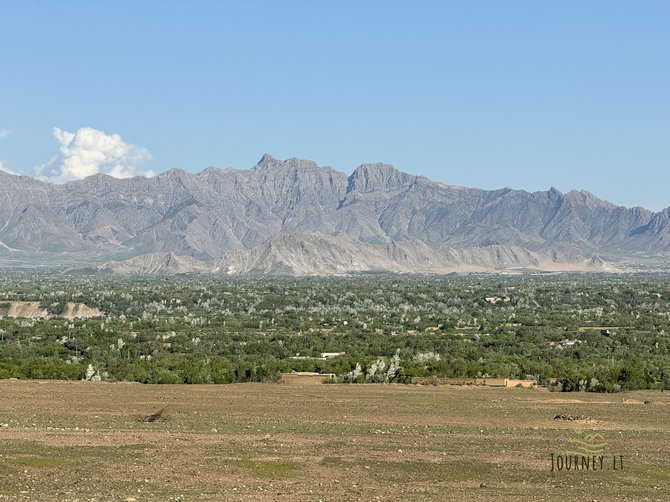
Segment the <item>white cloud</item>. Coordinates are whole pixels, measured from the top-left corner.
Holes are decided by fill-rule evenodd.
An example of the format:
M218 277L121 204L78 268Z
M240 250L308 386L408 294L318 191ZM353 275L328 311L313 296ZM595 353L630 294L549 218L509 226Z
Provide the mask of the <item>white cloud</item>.
M44 164L35 168L36 173L38 178L46 181L63 182L80 179L96 174L101 173L118 178L126 178L134 176L148 174L138 170L139 166L151 159L151 154L147 149L124 142L118 134L107 135L102 131L87 127L81 128L75 133L62 130L54 126L53 135L60 144L59 153Z
M0 130L0 139L4 138L8 136L12 133L12 131L7 129L4 129Z

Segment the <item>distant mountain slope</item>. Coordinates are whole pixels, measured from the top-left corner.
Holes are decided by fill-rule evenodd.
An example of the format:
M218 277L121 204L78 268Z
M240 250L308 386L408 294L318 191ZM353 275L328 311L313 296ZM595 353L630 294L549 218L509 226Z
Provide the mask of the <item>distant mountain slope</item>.
M119 262L111 262L86 268L85 272L107 272L123 274L150 274L171 275L181 273L291 275L328 275L375 271L402 273L498 272L519 270L566 271L616 271L612 266L596 258L587 259L579 255L544 251L534 252L516 246L490 245L456 249L443 246L432 248L419 241L394 242L383 244L364 243L343 233L328 235L310 232L295 234L278 234L251 250L239 250L231 252L218 259L202 261L189 257L180 257L170 253L154 253ZM82 272L80 268L70 272Z
M0 255L17 251L63 252L116 251L135 254L167 252L209 260L233 250L254 248L276 234L308 231L343 232L362 241L380 243L416 240L434 246L468 247L489 240L534 250L559 249L611 257L669 253L670 249L670 210L654 213L642 208L626 209L601 200L588 192L572 191L564 195L555 189L532 193L507 188L491 191L445 185L398 171L388 164L362 164L349 176L310 161L295 159L280 161L266 154L254 168L247 170L209 168L197 175L174 169L153 178L116 179L102 174L58 186L0 171Z

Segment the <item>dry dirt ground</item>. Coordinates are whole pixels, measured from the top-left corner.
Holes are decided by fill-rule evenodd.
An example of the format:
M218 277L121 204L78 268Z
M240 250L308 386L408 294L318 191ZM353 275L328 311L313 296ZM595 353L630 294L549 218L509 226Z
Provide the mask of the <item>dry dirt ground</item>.
M0 500L142 501L149 500L347 501L432 500L670 500L670 393L640 392L621 394L560 394L534 389L399 385L334 385L258 384L186 386L157 386L123 383L34 381L0 381ZM605 444L603 470L551 471L551 454L564 455L577 434L575 424L582 426L582 434L601 433ZM140 420L164 407L163 419L148 424ZM623 468L611 466L614 455L623 457ZM581 421L554 419L555 415L582 417Z

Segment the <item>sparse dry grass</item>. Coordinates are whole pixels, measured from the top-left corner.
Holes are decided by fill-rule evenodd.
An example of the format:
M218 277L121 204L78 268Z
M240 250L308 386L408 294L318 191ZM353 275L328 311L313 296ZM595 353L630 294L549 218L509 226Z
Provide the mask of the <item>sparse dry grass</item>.
M668 464L670 394L654 392L619 394L555 394L541 390L470 387L377 385L293 385L247 384L220 386L147 386L127 383L0 381L0 425L0 472L0 500L179 500L414 500L609 500L613 499L666 500L670 499L670 468ZM606 455L624 455L624 471L550 472L550 453L565 453L576 423L553 419L557 415L588 416L583 429L601 433L607 442ZM137 422L137 417L165 408L169 413L169 421Z

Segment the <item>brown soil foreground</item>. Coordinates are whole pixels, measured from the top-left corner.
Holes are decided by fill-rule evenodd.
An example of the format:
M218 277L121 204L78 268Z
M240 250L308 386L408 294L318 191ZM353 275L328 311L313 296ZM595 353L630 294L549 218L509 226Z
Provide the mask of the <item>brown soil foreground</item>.
M670 500L670 393L640 392L621 394L558 394L539 389L398 385L311 385L255 384L191 386L152 386L125 383L18 381L0 381L0 500L142 501L147 500L347 501L504 500ZM576 448L570 441L589 437L601 446L603 462L587 469L552 471L551 453L557 458Z

